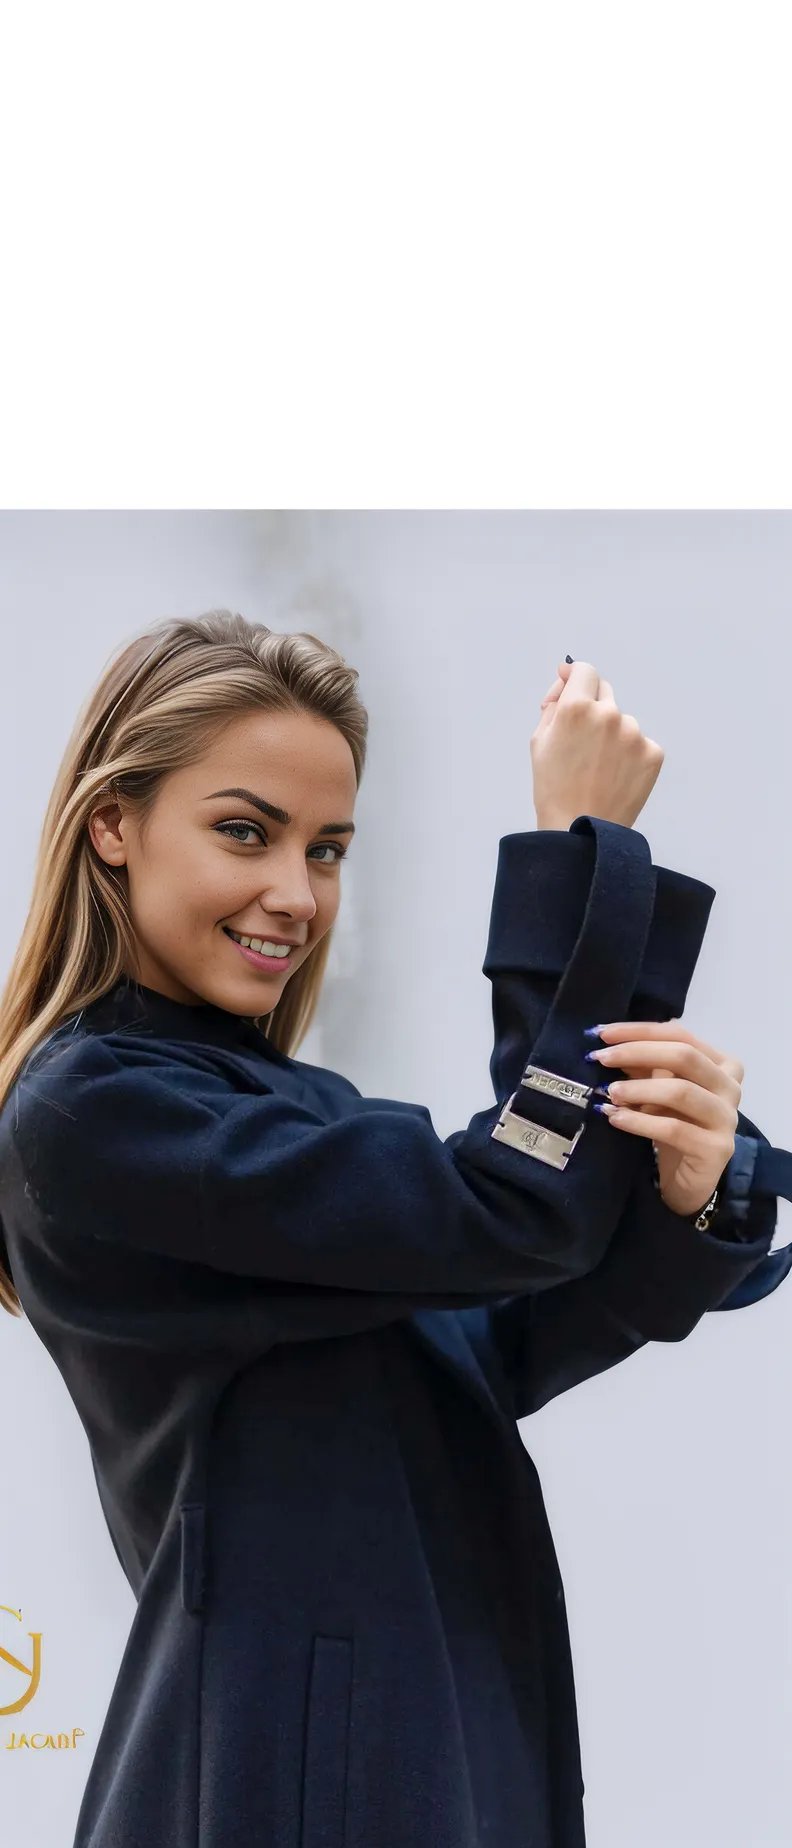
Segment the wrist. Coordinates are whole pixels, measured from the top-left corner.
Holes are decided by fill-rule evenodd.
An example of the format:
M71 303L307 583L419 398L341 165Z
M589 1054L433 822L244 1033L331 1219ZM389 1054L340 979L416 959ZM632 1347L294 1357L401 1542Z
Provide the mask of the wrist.
M724 1176L720 1180L708 1198L696 1212L678 1215L699 1229L697 1230L707 1231L718 1213L721 1203L721 1192ZM653 1180L655 1189L662 1198L658 1168L656 1145L652 1142Z

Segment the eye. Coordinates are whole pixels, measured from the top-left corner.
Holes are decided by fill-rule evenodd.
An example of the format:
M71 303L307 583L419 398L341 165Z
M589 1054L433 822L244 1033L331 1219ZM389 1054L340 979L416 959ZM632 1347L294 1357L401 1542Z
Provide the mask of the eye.
M258 842L263 845L267 844L265 830L258 824L254 824L242 819L215 825L215 831L219 832L234 840L240 845L245 846L253 843L240 840L230 830L237 829L249 834L253 834ZM320 864L330 865L337 864L345 857L347 849L336 843L321 843L318 852L326 848L335 853L337 857L335 861L321 861Z

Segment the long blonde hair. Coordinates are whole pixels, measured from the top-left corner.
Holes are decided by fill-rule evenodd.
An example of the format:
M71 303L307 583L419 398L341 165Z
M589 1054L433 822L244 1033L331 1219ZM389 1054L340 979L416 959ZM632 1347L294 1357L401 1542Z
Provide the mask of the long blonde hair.
M104 995L137 961L123 868L114 870L95 850L88 831L89 818L103 797L120 795L143 827L167 773L198 761L222 727L247 712L310 712L333 722L350 745L359 787L365 765L368 715L355 690L359 676L332 647L309 633L279 633L223 608L193 618L162 621L120 648L80 710L61 762L44 819L27 918L0 1000L0 1108L4 1104L28 1055L58 1024ZM332 928L296 971L269 1015L256 1017L256 1024L274 1047L293 1057L314 1019L330 949ZM13 1315L24 1314L11 1275L0 1221L0 1305Z

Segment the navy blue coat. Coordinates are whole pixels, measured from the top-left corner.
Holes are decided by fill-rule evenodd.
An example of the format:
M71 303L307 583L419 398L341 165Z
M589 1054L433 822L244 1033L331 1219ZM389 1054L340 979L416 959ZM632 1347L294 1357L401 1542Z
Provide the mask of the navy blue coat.
M529 1061L588 1086L598 1081L582 1028L605 1020L681 1017L715 894L712 886L653 864L643 835L584 815L568 831L509 834L501 840L484 973L491 979L495 1035L490 1070L496 1101L443 1141L424 1105L362 1095L345 1076L277 1052L252 1023L210 1004L186 1006L126 980L38 1044L0 1114L0 1208L12 1275L27 1316L60 1370L88 1437L103 1515L137 1606L81 1803L74 1848L566 1848L584 1844L583 1782L564 1594L537 1474L516 1421L653 1340L683 1340L707 1310L741 1306L774 1289L792 1264L792 1248L768 1256L781 1191L789 1198L792 1161L741 1114L720 1215L706 1234L668 1210L653 1187L650 1144L555 1096L530 1091L528 1117L551 1131L584 1128L564 1168L492 1135Z

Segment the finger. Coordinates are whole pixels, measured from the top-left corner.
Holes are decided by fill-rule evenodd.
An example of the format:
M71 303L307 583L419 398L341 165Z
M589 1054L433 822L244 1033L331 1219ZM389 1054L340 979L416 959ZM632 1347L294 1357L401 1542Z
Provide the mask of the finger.
M682 1154L688 1154L700 1159L709 1159L713 1152L714 1146L712 1131L706 1130L681 1118L670 1116L664 1117L624 1106L618 1108L605 1105L603 1113L607 1122L613 1126L652 1141L661 1146L672 1147ZM723 1140L723 1164L732 1153L731 1146Z
M653 1066L651 1074L653 1078L672 1078L676 1074L669 1068L658 1066ZM662 1114L669 1114L662 1105L656 1105L655 1108Z
M708 1090L733 1098L735 1090L741 1089L732 1075L696 1043L688 1041L663 1040L664 1059L668 1062L662 1069L670 1069L674 1076L688 1079ZM623 1043L609 1044L595 1054L591 1063L626 1070L635 1066L657 1066L658 1041L654 1040L636 1040Z
M559 662L558 669L558 675L546 693L540 708L551 706L557 702L569 677L574 662ZM596 702L602 706L615 706L617 699L610 682L600 676L600 686L596 695Z
M541 703L541 709L557 702L574 667L587 669L586 681L581 679L581 683L587 686L587 691L592 692L597 702L616 705L612 684L601 677L597 680L596 671L591 664L578 662L562 662L558 664L557 676Z
M598 1025L598 1036L609 1044L616 1038L626 1040L650 1035L659 1039L670 1039L675 1042L684 1041L698 1047L714 1061L725 1068L742 1082L744 1067L736 1057L719 1050L695 1034L675 1017L666 1022L614 1022Z
M615 706L616 702L612 684L600 676L597 702ZM559 670L559 675L540 704L542 708L557 701L563 688L564 681Z
M724 1114L727 1105L723 1094L715 1093L689 1081L672 1076L668 1077L619 1080L610 1086L608 1100L619 1108L626 1106L632 1109L645 1105L662 1106L661 1114L675 1114L705 1129L732 1133L736 1125L730 1121L727 1127ZM729 1105L730 1118L734 1115Z
M562 662L558 664L556 676L550 687L543 703L550 698L557 698L562 691L571 670L571 663Z
M584 660L576 660L570 664L563 663L559 665L559 675L564 681L563 693L566 686L572 687L573 692L595 701L598 699L600 680L599 674L592 663Z
M644 1037L649 1035L704 1044L680 1019L674 1017L666 1021L619 1021L598 1024L597 1031L600 1037L606 1037L610 1040L617 1034L625 1039Z

